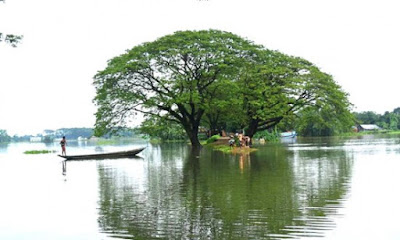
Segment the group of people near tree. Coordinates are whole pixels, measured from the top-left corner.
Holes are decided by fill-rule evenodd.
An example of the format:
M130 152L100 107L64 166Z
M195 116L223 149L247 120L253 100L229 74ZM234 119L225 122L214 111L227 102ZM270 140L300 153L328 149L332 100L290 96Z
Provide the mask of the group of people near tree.
M251 143L251 138L248 136L243 135L243 133L235 133L235 135L230 135L229 146L232 147L236 146L239 147L250 147Z

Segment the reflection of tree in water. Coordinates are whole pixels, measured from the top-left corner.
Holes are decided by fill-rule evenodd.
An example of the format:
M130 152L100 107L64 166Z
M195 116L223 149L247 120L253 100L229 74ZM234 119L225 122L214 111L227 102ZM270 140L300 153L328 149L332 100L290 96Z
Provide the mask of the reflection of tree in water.
M340 205L341 200L346 196L347 184L351 172L352 162L344 151L337 150L315 151L289 150L278 145L259 150L253 154L233 156L205 149L200 154L191 152L186 146L175 145L155 147L146 159L146 176L142 182L137 182L134 176L122 175L116 168L99 168L100 178L100 212L99 223L103 231L117 237L137 239L144 238L192 239L205 238L219 239L260 238L269 238L295 236L301 233L311 236L319 230L329 229L333 227L330 217Z
M160 238L180 236L181 231L178 227L182 217L179 216L181 209L181 199L179 191L179 182L182 177L181 168L182 159L186 154L188 146L178 145L166 145L150 149L150 155L146 156L145 173L144 179L139 179L135 176L125 175L119 169L111 168L99 168L100 195L99 224L101 229L105 232L115 237L138 239Z

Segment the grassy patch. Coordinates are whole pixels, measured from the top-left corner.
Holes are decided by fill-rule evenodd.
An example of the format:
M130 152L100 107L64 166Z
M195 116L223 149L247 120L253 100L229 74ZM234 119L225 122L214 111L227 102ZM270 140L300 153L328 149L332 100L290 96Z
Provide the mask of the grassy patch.
M387 134L400 134L400 131L380 130L373 130L375 131L370 131L352 132L348 132L339 134L336 136L345 137L357 136L370 135Z
M394 131L388 132L388 134L392 134L395 135L400 134L400 131L396 130L398 131Z
M25 151L24 154L44 154L53 153L57 151L45 150L27 150L29 151Z
M209 144L217 141L220 137L219 135L214 135L212 136L208 139L206 140L206 144Z

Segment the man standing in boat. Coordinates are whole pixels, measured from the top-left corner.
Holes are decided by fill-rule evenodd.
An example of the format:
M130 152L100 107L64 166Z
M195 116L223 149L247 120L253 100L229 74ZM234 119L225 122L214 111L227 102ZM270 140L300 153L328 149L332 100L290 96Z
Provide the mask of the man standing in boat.
M64 135L62 139L60 142L62 150L62 151L61 155L66 156L66 142L67 144L66 139Z

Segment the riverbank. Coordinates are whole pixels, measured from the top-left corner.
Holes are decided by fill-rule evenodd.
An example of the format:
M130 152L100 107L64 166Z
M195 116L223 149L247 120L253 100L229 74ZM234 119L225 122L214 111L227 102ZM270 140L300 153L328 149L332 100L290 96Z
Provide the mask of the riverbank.
M354 132L342 133L335 136L339 137L343 137L356 136L373 135L385 134L392 135L400 135L400 130L377 130L375 131L368 131ZM335 137L334 135L333 137Z

